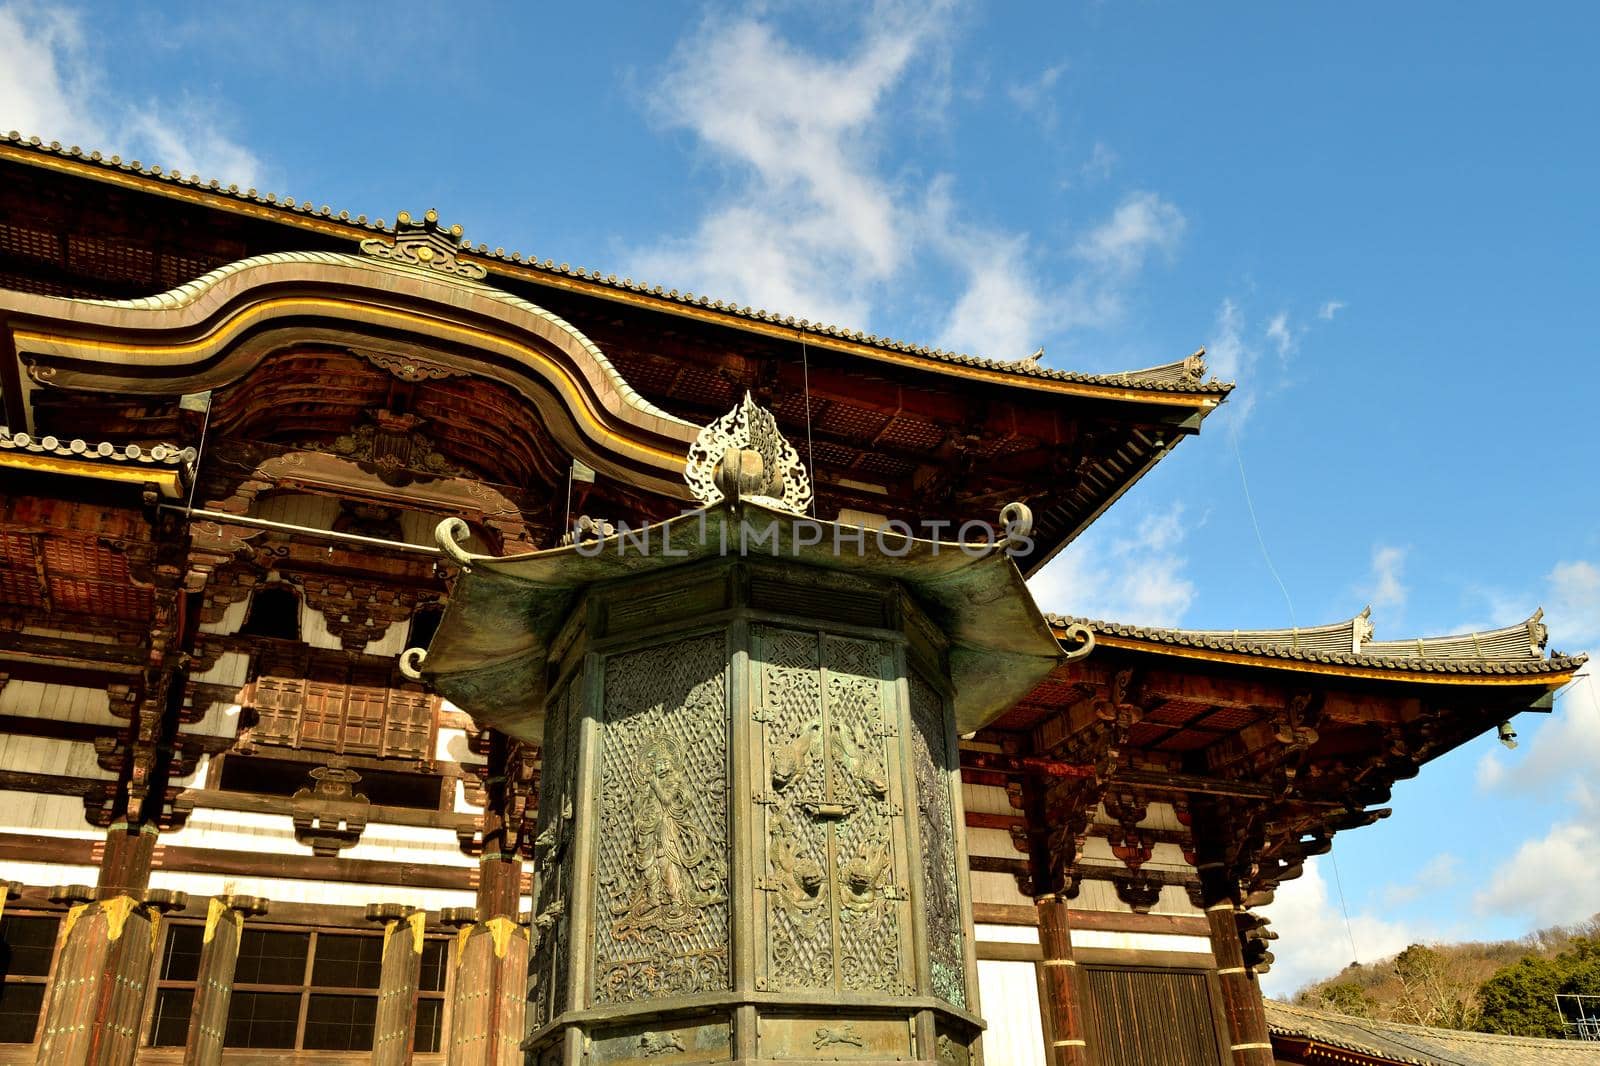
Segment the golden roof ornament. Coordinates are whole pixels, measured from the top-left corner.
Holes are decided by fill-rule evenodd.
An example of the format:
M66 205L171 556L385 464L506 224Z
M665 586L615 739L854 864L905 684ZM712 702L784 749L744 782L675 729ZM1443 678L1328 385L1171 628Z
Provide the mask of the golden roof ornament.
M488 270L480 264L459 259L463 230L459 223L443 230L439 225L437 210L429 208L419 223L403 210L397 217L394 240L390 242L382 238L370 238L362 240L360 247L363 253L407 265L424 268L472 280L484 279Z
M748 391L739 405L725 415L704 427L689 450L684 477L695 497L707 507L723 501L748 501L796 514L804 514L811 504L812 492L809 475L794 447L782 436L772 413L756 404Z

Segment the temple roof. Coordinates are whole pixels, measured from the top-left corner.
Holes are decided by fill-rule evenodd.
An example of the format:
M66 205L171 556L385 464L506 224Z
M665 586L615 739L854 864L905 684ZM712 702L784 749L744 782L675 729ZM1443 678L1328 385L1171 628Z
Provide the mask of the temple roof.
M164 444L143 448L136 444L121 446L106 442L91 442L79 438L65 440L49 435L38 438L0 426L0 468L41 469L104 480L131 481L156 484L167 497L179 498L184 481L192 474L196 456L195 448Z
M1234 385L1206 378L1202 351L1185 358L1146 369L1110 374L1079 373L1040 366L1034 359L1000 360L953 352L664 287L514 251L463 242L462 249L494 272L538 276L538 280L560 284L572 280L648 299L656 303L754 324L780 327L796 339L806 339L832 347L860 347L885 353L903 353L950 368L962 368L1018 379L1032 379L1151 393L1181 393L1204 397L1225 398ZM74 171L98 172L100 177L134 183L148 191L245 211L256 216L311 227L357 240L377 234L394 235L396 228L376 219L285 197L132 160L25 136L14 130L0 133L0 148L11 147L29 153L22 160L45 165L68 163Z
M1434 1028L1366 1019L1269 1000L1265 1004L1268 1025L1277 1052L1307 1056L1289 1061L1304 1062L1360 1062L1346 1057L1309 1057L1319 1049L1302 1046L1310 1044L1356 1053L1370 1061L1421 1066L1524 1066L1533 1062L1546 1066L1593 1066L1600 1063L1600 1042L1534 1038Z
M1547 636L1540 609L1523 622L1482 632L1391 641L1373 641L1369 607L1349 620L1310 627L1254 630L1194 630L1145 626L1058 615L1046 615L1052 625L1063 628L1074 623L1088 626L1104 646L1116 647L1118 639L1198 652L1426 674L1459 674L1479 676L1565 674L1584 664L1586 655L1545 654Z

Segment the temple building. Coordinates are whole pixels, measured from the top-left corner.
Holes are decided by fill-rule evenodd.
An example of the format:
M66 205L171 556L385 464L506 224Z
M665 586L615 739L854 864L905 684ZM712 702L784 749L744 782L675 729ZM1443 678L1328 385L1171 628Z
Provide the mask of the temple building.
M1154 368L1104 376L963 356L471 243L431 212L388 221L14 134L0 140L0 665L0 1064L263 1063L921 1063L927 1066L1264 1066L1273 1062L1391 1062L1328 1019L1267 1010L1258 983L1275 936L1258 910L1339 834L1383 819L1393 783L1527 710L1546 710L1584 660L1550 652L1540 614L1497 632L1380 642L1366 611L1330 625L1270 631L1166 630L1076 616L1072 602L1036 604L1025 583L1228 399L1198 353Z

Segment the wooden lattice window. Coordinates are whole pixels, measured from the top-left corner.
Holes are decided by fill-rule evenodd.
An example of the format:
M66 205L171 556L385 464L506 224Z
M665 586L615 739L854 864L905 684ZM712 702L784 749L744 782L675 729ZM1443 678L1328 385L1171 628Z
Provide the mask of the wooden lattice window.
M257 720L249 736L254 743L347 754L425 761L433 759L436 730L435 701L422 690L390 687L387 678L360 678L350 681L263 676L256 679L243 702L255 711Z
M382 936L376 932L273 926L252 921L246 924L241 938L224 1040L224 1047L320 1051L366 1051L372 1049L379 994ZM161 957L148 1041L151 1046L177 1047L186 1044L198 973L204 926L199 923L178 921L168 925ZM413 1047L415 1052L436 1053L442 1046L449 938L431 935L424 940Z
M37 1038L45 996L53 970L60 919L57 915L6 913L0 921L0 1044L32 1044Z

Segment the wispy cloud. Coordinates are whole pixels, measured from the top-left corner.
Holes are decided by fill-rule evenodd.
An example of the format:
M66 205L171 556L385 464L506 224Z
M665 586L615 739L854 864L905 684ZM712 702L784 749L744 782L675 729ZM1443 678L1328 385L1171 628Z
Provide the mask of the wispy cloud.
M1398 613L1405 606L1409 590L1402 580L1408 549L1390 545L1378 545L1373 548L1369 578L1364 592L1371 605L1380 615L1386 611Z
M1080 173L1088 181L1103 181L1109 179L1119 159L1117 152L1101 141L1096 141L1087 160L1080 166Z
M1151 255L1173 252L1186 224L1177 208L1150 192L1131 193L1104 222L1088 231L1073 249L1081 268L1064 283L1045 282L1031 270L1026 237L958 223L947 180L936 183L927 213L929 244L966 272L967 283L938 336L941 347L1017 359L1037 348L1047 335L1075 328L1105 326L1122 315L1126 289Z
M1448 853L1442 853L1437 855L1420 868L1410 880L1384 886L1377 895L1386 908L1395 908L1410 902L1436 890L1440 884L1449 884L1458 877L1462 861L1458 856Z
M1041 115L1048 124L1053 124L1055 119L1053 92L1057 83L1069 67L1065 61L1049 66L1033 78L1009 84L1006 91L1012 102L1023 111Z
M1559 647L1570 649L1585 649L1600 653L1600 566L1585 560L1559 562L1546 577L1547 618L1551 633L1559 640Z
M0 4L0 122L4 128L140 159L144 162L240 184L260 183L263 167L258 157L227 134L225 121L211 103L186 95L165 99L128 99L103 81L87 40L81 15L69 9L25 3Z
M1189 527L1181 502L1162 510L1147 513L1130 523L1108 515L1029 581L1030 590L1045 609L1075 615L1167 626L1179 624L1195 599L1196 585L1186 574L1188 561L1181 549Z
M1271 318L1266 329L1266 337L1273 345L1280 358L1286 358L1293 353L1298 343L1296 335L1290 325L1288 313L1281 311Z
M1086 229L1074 242L1065 281L1053 276L1026 233L983 223L961 208L952 178L938 174L916 180L891 171L880 153L885 142L907 123L939 121L924 106L950 94L908 89L925 81L929 58L946 54L954 20L952 4L918 5L873 5L847 55L822 54L792 41L766 15L705 23L681 43L653 97L657 117L666 127L687 130L728 187L687 232L636 249L629 261L639 274L813 320L868 328L883 296L929 268L962 278L962 289L934 329L942 346L1000 358L1022 358L1060 331L1109 323L1121 313L1135 277L1152 255L1171 251L1183 234L1183 218L1178 208L1150 191L1127 195L1104 222ZM1054 67L1019 88L1024 100L1042 99L1064 72Z
M1317 313L1318 318L1325 321L1330 321L1334 319L1337 313L1347 305L1343 302L1338 300L1328 300L1322 304Z

